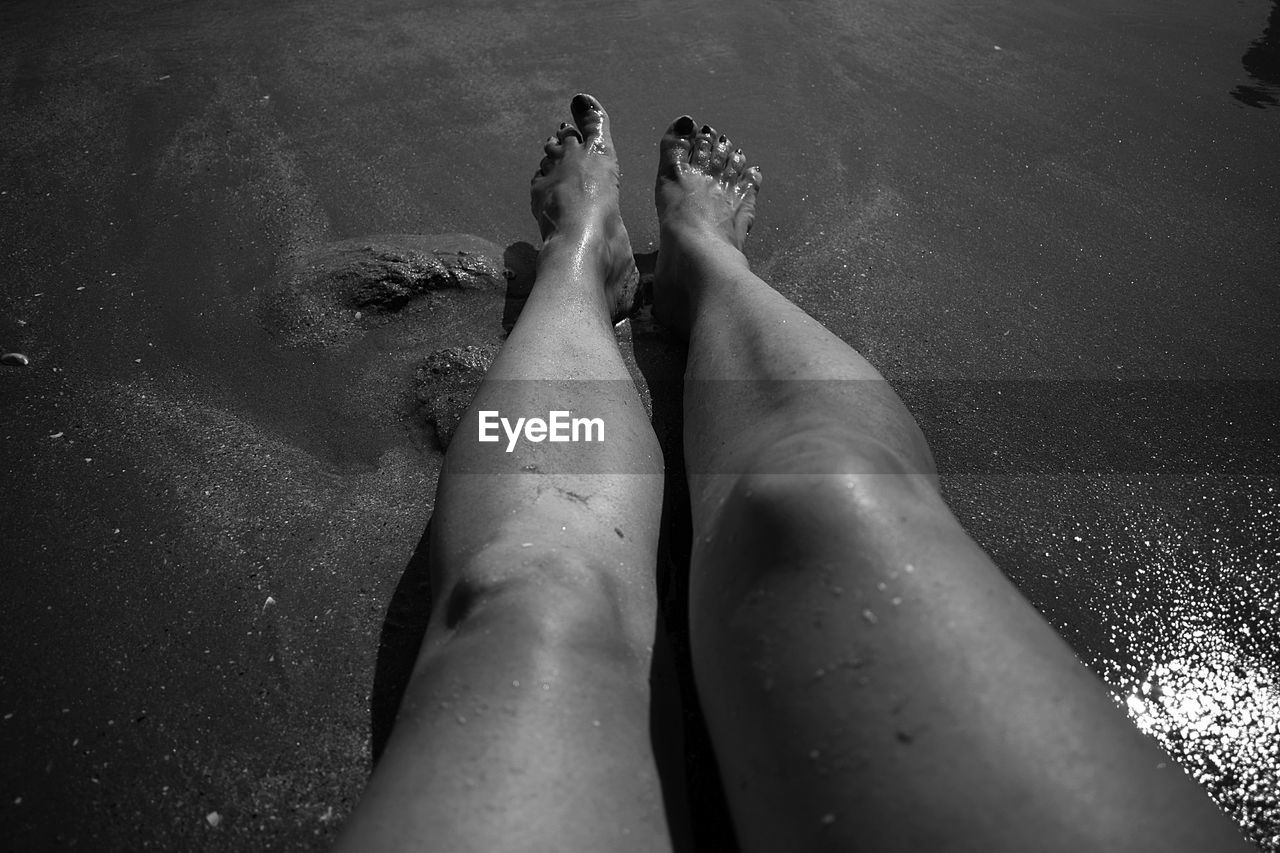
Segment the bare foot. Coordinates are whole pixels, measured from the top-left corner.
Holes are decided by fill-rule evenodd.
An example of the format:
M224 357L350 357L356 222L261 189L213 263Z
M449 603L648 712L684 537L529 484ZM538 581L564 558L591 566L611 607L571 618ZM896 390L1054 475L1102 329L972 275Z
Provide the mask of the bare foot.
M661 237L654 284L655 317L682 335L687 336L694 304L700 295L699 289L715 281L706 264L747 263L741 251L753 221L756 199L761 182L760 168L746 165L746 157L728 138L705 125L698 131L692 117L682 116L669 127L660 142L660 157L655 194Z
M545 156L532 180L532 209L543 239L542 256L562 249L571 252L586 250L591 261L599 264L605 281L605 298L614 323L629 315L637 302L639 276L619 207L619 168L610 131L610 119L599 101L587 94L578 94L571 100L572 123L566 121L544 146Z

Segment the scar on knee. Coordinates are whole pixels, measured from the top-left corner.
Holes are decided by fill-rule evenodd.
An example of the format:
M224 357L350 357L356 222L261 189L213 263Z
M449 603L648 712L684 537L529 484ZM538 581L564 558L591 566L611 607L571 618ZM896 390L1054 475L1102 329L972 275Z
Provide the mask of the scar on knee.
M589 504L590 497L582 495L573 491L557 487L556 486L556 491L569 500L579 503L585 506Z
M455 585L446 602L445 615L445 627L451 629L455 627L470 613L475 601L475 588L463 580Z

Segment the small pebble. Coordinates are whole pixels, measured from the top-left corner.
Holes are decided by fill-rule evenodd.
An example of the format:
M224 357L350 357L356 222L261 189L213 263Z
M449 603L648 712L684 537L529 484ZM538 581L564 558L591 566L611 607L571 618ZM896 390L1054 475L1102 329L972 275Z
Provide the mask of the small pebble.
M205 819L210 826L216 828L222 823L222 816L216 811L210 811L205 817Z
M10 366L19 366L24 367L29 365L30 361L28 357L21 353L11 352L0 355L0 363Z

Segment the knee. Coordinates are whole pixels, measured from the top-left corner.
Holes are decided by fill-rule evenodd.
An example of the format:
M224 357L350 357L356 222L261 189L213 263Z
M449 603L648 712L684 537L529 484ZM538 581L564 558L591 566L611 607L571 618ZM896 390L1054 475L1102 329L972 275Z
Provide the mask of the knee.
M783 538L821 534L827 539L839 538L840 533L888 523L936 504L940 501L931 472L916 470L900 453L873 439L835 434L802 433L780 440L761 452L751 470L737 479L726 498L722 523L745 523Z
M870 440L802 435L771 445L754 470L740 475L729 488L719 509L695 547L691 599L695 622L703 626L726 623L747 604L753 625L759 615L753 602L805 602L832 585L854 591L879 579L880 568L911 561L912 543L929 538L950 515L928 475L916 472L891 449Z

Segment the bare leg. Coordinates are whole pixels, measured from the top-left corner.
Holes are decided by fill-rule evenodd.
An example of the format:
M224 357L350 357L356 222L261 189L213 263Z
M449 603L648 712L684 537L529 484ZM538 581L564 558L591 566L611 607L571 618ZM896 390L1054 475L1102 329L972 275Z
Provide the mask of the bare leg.
M662 231L655 292L658 317L689 336L685 436L695 534L690 599L695 675L741 842L746 850L1245 850L1233 828L1189 778L1130 724L1067 646L965 533L940 498L928 446L900 400L862 357L751 273L740 250L751 222L760 177L724 137L684 116L662 140L656 195Z
M578 95L573 102L574 124L562 126L533 181L533 208L545 238L532 295L450 444L438 490L430 548L436 604L426 639L386 752L342 839L347 850L420 849L448 851L665 850L669 844L649 738L649 673L656 607L654 568L662 485L662 461L657 443L614 340L612 318L626 307L636 278L629 242L618 211L617 166L606 114L593 97ZM604 441L595 445L522 442L506 454L506 443L477 442L479 410L493 410L513 420L563 410L604 420Z

